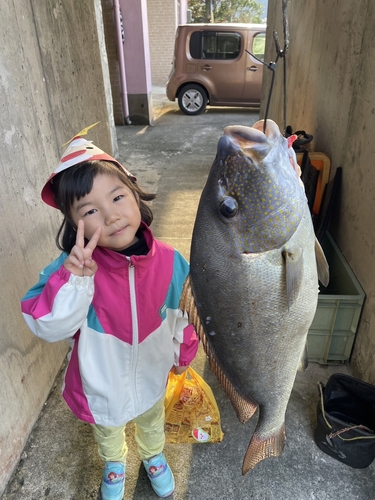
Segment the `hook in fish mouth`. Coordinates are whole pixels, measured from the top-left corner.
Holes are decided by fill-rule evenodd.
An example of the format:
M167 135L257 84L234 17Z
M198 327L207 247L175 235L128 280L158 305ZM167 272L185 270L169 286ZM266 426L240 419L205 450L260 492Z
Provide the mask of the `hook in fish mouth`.
M236 145L242 150L244 154L256 163L261 162L269 153L274 146L274 144L280 134L279 128L277 127L276 123L271 120L267 121L267 127L265 133L262 132L263 120L256 122L253 127L241 126L228 126L224 128L224 135L229 138L232 143Z

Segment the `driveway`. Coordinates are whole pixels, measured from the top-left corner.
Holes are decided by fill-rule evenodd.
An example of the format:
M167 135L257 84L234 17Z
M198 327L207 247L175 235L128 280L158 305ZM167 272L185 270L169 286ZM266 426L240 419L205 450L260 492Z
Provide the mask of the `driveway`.
M166 445L165 452L176 478L175 500L369 500L374 498L375 472L374 464L364 470L354 469L340 463L319 450L313 439L318 399L317 381L325 383L333 372L349 373L346 365L322 366L312 362L305 373L298 373L286 415L287 440L285 450L280 457L263 461L245 476L241 475L242 461L256 423L257 415L244 425L239 423L230 403L207 366L206 358L201 347L193 365L213 389L220 409L224 439L220 444ZM155 88L153 93L155 126L128 126L118 127L119 160L137 176L139 182L146 190L157 192L157 199L153 202L154 220L152 227L157 237L175 246L188 260L192 230L199 197L215 155L217 143L225 125L234 124L252 125L258 118L257 110L228 108L208 108L204 114L192 117L184 115L179 111L178 105L167 101L162 88ZM56 500L78 500L97 499L102 465L98 457L90 426L79 421L73 416L61 397L62 370L26 445L21 461L1 500L40 500L47 497ZM153 492L137 454L133 434L133 424L128 424L127 431L129 448L125 500L155 500L156 496Z

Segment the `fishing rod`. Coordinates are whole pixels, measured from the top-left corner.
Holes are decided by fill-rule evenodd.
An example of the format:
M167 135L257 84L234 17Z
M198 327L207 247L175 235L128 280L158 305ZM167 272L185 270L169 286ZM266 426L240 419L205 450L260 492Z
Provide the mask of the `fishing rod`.
M274 83L276 66L278 61L280 58L284 59L284 70L283 74L284 94L284 136L286 132L286 84L286 56L289 46L289 26L287 14L287 5L290 0L282 0L283 23L284 39L284 46L281 50L278 33L273 30L273 35L276 51L276 58L274 62L267 63L257 57L245 48L245 51L272 71L271 83L267 103L264 122L263 129L263 133L265 133L270 103L272 95Z

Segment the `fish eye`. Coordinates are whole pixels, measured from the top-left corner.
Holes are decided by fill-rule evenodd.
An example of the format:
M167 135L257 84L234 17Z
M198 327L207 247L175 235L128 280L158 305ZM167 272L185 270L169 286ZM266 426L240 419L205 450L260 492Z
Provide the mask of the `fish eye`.
M225 197L223 201L221 202L219 210L222 215L227 218L230 219L236 216L238 212L238 204L236 200L234 198L230 197Z

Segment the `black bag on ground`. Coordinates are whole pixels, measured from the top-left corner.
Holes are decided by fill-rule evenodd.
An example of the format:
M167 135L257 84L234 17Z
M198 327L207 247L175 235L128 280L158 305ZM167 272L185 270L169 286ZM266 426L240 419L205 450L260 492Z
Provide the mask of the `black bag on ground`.
M320 381L318 384L320 395L317 414L317 424L314 439L318 447L324 452L334 458L354 468L364 468L369 466L375 458L375 386L356 379L350 376L338 373L331 376L325 387Z

